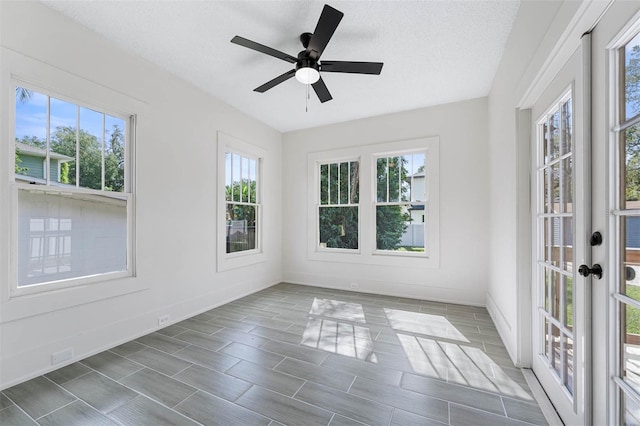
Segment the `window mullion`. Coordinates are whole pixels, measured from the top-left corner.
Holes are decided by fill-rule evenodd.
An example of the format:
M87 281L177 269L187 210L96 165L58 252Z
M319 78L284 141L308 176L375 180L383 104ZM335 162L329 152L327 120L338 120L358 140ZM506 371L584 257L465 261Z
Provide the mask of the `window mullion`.
M81 165L80 158L80 106L76 104L76 187L80 187L80 169Z
M46 157L45 162L46 166L45 169L46 185L50 185L50 172L47 171L49 170L50 158L51 143L50 136L50 127L51 123L50 114L50 98L51 97L47 96L46 111L46 122L47 120L46 128Z

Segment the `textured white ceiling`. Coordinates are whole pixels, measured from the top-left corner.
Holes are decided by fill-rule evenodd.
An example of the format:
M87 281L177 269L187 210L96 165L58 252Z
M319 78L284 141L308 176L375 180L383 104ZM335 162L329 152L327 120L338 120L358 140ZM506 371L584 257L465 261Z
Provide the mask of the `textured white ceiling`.
M42 0L45 4L108 38L121 47L154 63L251 116L283 132L484 96L488 93L519 5L520 0L410 1L332 1L330 5L344 13L344 17L322 56L326 60L368 61L385 62L381 76L324 73L323 78L334 99L322 105L311 88L308 112L305 112L306 86L291 79L263 94L255 93L253 89L292 68L291 64L231 43L231 37L238 35L295 56L303 49L298 36L303 32L313 32L325 2L312 1L76 1Z

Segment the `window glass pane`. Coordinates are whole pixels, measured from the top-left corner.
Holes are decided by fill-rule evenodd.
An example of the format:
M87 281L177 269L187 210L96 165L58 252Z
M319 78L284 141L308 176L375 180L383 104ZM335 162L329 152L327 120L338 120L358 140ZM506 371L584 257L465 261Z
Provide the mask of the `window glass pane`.
M121 118L105 115L105 190L110 191L121 192L125 192L125 130L125 121Z
M61 172L60 182L67 183L76 186L77 171L76 150L77 106L73 104L50 97L50 119L51 157L57 156L61 162L68 164L68 168L67 177ZM80 159L82 162L82 154Z
M358 160L350 163L350 185L351 203L355 204L359 203L359 164Z
M257 206L249 205L241 205L228 202L226 214L226 253L232 253L255 249L257 246Z
M626 45L624 49L625 65L625 74L624 78L625 82L625 120L632 118L640 113L640 33L633 40Z
M640 208L640 123L626 129L621 135L625 150L625 163L622 172L622 181L625 182L623 198L626 202L624 208L629 209L636 209Z
M232 181L232 165L231 161L232 155L230 152L225 152L225 189L226 187L225 199L228 201L232 201L232 188L233 190Z
M560 297L562 281L562 275L556 271L552 271L551 292L551 309L550 314L555 318L559 320L560 318L560 310L561 308Z
M390 250L404 252L424 252L424 224L421 217L424 212L424 205L418 206L414 205L411 210L405 205L392 205L388 206L376 206L376 248L379 250ZM412 220L415 216L416 220Z
M345 162L339 164L339 204L349 204L349 178L350 180L349 171L350 171L349 167L349 163Z
M249 183L248 179L249 173L249 159L241 156L241 167L242 165L241 174L241 202L249 202Z
M254 203L258 202L257 201L257 164L256 160L250 158L249 163L249 189L250 191L249 202Z
M22 287L41 283L85 276L126 270L127 238L127 224L126 201L105 198L103 202L95 197L90 200L77 196L50 194L19 190L18 195L18 286Z
M412 167L411 174L414 177L411 181L411 201L426 201L426 181L425 158L425 154L419 153L421 154L413 154L411 163Z
M328 193L329 195L328 188L328 164L322 164L320 167L320 203L324 205L324 204L328 204Z
M102 190L102 169L103 137L102 120L103 114L97 112L80 106L80 130L79 134L80 148L80 160L79 164L80 170L80 187ZM54 165L52 158L52 166Z
M48 97L44 95L18 86L16 92L15 143L15 173L37 179L45 179L45 168L44 161L46 154L47 112Z
M403 161L402 157L392 157L388 159L388 202L396 202L400 201L400 194L401 180L403 175L406 175L407 172L403 173Z
M358 249L358 207L319 207L319 228L320 246L328 248Z
M561 218L557 217L553 217L551 220L551 245L552 243L551 252L551 261L550 263L554 266L560 266L560 226Z
M541 164L541 166L548 163L549 161L549 138L550 140L549 132L548 123L546 122L542 124L542 131L543 143L542 141L543 149L543 164Z
M236 154L232 154L232 177L233 181L232 196L232 201L241 201L241 184L240 186L241 178L241 157Z
M339 204L339 187L338 183L339 175L338 177L339 169L337 163L333 163L329 165L329 191L330 189L329 198L329 204Z
M388 179L387 158L378 158L377 161L377 202L387 202L388 200L387 194L388 184Z

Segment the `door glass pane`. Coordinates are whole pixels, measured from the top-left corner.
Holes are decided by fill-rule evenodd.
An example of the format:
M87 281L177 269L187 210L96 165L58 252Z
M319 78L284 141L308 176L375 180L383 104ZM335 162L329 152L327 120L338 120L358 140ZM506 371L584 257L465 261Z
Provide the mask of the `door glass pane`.
M562 366L561 358L562 360L561 343L561 334L559 328L552 324L552 336L551 334L552 342L552 367L555 371L558 376L562 375L561 374Z
M570 217L562 217L562 235L563 259L563 263L562 268L567 271L572 271L573 259L573 234L572 227L573 219Z
M626 129L622 134L623 145L625 150L624 170L621 171L625 184L623 198L626 202L624 208L629 209L640 209L640 123Z
M544 340L543 344L544 348L544 354L546 358L550 360L551 358L551 354L550 350L551 344L550 323L548 319L546 317L543 322L544 322L543 326Z
M569 392L573 395L574 385L574 368L573 364L574 356L573 343L573 339L569 336L565 336L565 361L564 363L565 367L564 382L565 386Z
M623 376L629 385L633 387L636 391L640 392L640 309L622 303L620 304L621 316L621 330L622 334L621 339L623 343L623 351L622 355L623 361Z
M551 213L560 213L560 164L559 162L552 165L551 170Z
M544 213L552 213L552 202L551 179L551 168L547 167L544 171L543 176L543 182L544 190L543 194L544 204Z
M550 311L550 307L551 287L552 273L549 269L543 268L544 272L545 285L544 286L544 307L546 311Z
M572 151L572 119L571 102L571 98L562 105L561 117L562 121L562 126L563 130L561 148L561 155Z
M551 220L548 218L543 218L543 227L541 231L543 234L544 244L543 249L544 253L543 254L543 258L546 263L550 262L551 257L551 253L550 248L551 250L550 237L550 228Z
M621 292L634 299L640 300L640 217L636 216L628 216L621 218L621 242L623 258L621 275L622 279L621 287Z
M554 271L552 274L551 290L552 304L551 314L554 318L559 319L560 317L561 304L560 295L561 291L562 275L559 273Z
M555 217L551 219L551 245L552 243L551 252L551 264L554 266L560 266L560 228L561 218Z
M634 39L625 46L624 51L625 61L624 86L625 112L624 116L626 120L634 117L640 113L640 33Z
M565 294L565 326L571 330L573 326L573 276L564 276L565 284L564 288Z
M562 186L563 202L562 211L564 212L571 213L573 210L573 182L572 178L573 168L573 161L571 156L562 160Z
M550 135L551 139L550 143L551 155L551 159L557 158L560 154L560 131L559 127L560 123L560 112L556 111L550 118Z
M640 425L640 406L631 398L625 394L621 390L622 398L622 410L624 414L624 421L625 425Z

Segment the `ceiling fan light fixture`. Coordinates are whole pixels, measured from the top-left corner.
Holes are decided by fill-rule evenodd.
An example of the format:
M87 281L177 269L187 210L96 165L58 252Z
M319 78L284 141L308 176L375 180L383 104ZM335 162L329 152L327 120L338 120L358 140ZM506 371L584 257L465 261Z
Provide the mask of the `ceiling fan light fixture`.
M295 76L298 81L304 84L314 84L320 79L320 75L318 70L312 67L302 67L296 70Z

